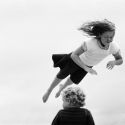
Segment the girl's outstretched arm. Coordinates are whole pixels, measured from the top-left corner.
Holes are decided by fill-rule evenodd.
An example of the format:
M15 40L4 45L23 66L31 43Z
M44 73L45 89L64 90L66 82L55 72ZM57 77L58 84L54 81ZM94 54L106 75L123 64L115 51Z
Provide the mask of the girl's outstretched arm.
M115 59L115 65L121 65L123 62L123 58L122 58L120 50L115 54L113 55Z
M107 67L108 69L112 69L115 65L121 65L123 62L123 58L122 58L120 50L115 54L113 54L113 55L115 59L114 61L110 61L107 63Z

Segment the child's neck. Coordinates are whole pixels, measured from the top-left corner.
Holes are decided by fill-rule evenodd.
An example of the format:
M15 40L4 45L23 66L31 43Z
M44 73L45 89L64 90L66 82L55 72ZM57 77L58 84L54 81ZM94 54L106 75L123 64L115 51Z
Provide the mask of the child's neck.
M106 50L108 50L109 46L110 45L106 46L101 42L101 39L97 39L97 42L100 48Z

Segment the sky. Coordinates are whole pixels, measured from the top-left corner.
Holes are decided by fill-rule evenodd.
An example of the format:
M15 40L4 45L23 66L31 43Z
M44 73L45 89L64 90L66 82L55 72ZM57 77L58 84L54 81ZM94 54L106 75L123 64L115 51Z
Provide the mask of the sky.
M50 56L55 53L69 53L75 49L86 39L81 32L77 30L85 21L107 19L115 23L116 27L116 33L114 41L117 41L120 47L123 59L125 55L124 49L125 47L124 37L125 21L125 16L124 14L125 10L124 6L125 4L124 0L86 0L88 1L80 0L11 0L0 0L0 125L50 125L57 112L62 108L62 102L61 97L55 99L55 94L58 89L58 86L54 89L47 103L42 103L42 96L49 86L59 69L57 68L53 69L53 63ZM125 91L125 80L124 76L125 68L124 69L125 64L116 67L110 71L106 69L106 63L114 58L111 55L102 62L93 68L99 73L95 76L88 74L79 85L84 91L86 95L86 104L85 108L88 108L91 112L94 118L96 125L125 125L125 97L124 99Z

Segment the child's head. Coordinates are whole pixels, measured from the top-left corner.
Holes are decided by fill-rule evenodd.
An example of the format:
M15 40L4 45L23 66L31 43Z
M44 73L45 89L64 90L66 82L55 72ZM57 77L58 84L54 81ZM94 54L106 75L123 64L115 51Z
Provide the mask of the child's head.
M70 87L66 89L65 89L62 94L63 104L64 109L66 107L81 107L85 105L85 95L82 90L78 87Z
M93 21L85 23L78 29L81 30L88 35L93 36L99 38L97 37L101 37L99 36L106 32L113 32L111 31L115 32L115 25L111 22L106 19L105 19L101 21Z

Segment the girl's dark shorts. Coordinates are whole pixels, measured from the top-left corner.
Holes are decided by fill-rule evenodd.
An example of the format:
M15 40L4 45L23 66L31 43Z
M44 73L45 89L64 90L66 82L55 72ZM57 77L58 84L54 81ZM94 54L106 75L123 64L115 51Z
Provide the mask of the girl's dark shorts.
M71 79L73 83L78 84L79 84L80 81L84 78L87 73L87 72L76 64L70 57L71 53L69 54L54 54L52 55L52 59L54 63L54 67L59 67L60 69L60 70L57 75L57 78L62 79L66 78L69 74L70 75L70 79Z

